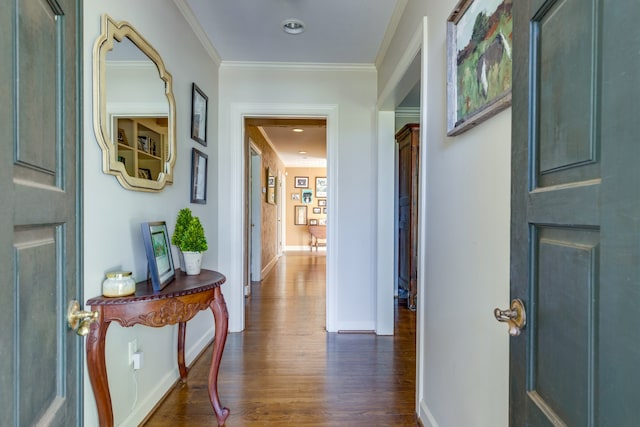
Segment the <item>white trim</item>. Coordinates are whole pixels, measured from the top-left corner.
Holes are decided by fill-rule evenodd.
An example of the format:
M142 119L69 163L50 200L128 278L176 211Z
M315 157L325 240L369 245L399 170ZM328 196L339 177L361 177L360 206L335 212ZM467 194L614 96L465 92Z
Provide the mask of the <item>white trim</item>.
M428 112L429 106L427 89L428 73L428 19L425 15L423 19L423 30L421 77L421 92L420 97L421 101L420 124L420 145L419 198L420 203L418 207L418 247L417 310L416 345L416 401L421 402L424 398L425 384L423 380L425 369L426 342L424 335L426 316L424 311L426 295L426 258L420 255L426 253L428 235L427 224L428 211L427 207L428 193L429 189L427 168L428 162L428 148L427 144L428 124ZM432 426L438 427L430 413L429 420Z
M244 219L246 214L244 210L245 190L243 185L244 157L244 117L323 118L327 119L327 154L328 158L327 173L329 184L328 204L332 207L329 211L327 220L331 225L328 230L328 240L337 241L339 227L338 204L337 148L339 133L339 122L338 105L233 103L232 102L226 117L222 111L219 125L220 139L230 143L219 145L218 189L220 210L219 217L219 268L227 275L227 282L223 291L227 297L229 316L229 332L236 332L244 330L244 299L242 282L244 261L243 244L245 236ZM331 332L336 332L337 280L338 252L335 245L327 249L326 329Z
M409 0L398 0L397 3L382 41L375 62L376 68L380 68L383 62L391 42L395 34L407 4Z
M280 257L276 255L265 266L261 271L261 280L266 277L266 276L272 269L276 264L279 258Z
M219 67L222 61L219 54L215 48L189 5L186 0L174 0L174 3L179 10L202 45L215 64Z
M419 419L425 427L440 427L435 418L432 413L429 409L427 404L423 401L419 401L419 408L418 417Z
M382 108L384 103L388 102L394 91L396 91L408 70L422 47L423 37L423 25L419 25L406 48L397 65L386 84L379 93L378 102L378 108ZM398 107L397 105L393 105L392 108Z
M285 71L287 70L326 71L351 71L360 72L367 71L376 73L377 70L374 64L338 63L306 63L284 62L253 62L231 61L223 61L220 68L231 69L272 69Z
M287 251L297 251L295 252L301 251L310 252L315 252L315 248L313 248L313 251L310 250L311 246L309 245L287 245L284 250ZM321 251L326 251L326 246L318 246L318 251L323 252Z
M376 242L376 334L381 335L394 335L394 306L395 280L394 276L395 266L394 260L395 256L395 216L394 212L395 182L395 114L391 111L379 111L378 116L377 207Z

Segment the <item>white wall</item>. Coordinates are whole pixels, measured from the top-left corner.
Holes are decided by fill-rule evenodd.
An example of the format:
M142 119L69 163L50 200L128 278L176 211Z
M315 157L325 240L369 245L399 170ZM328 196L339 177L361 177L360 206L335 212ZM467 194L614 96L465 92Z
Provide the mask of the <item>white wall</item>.
M451 138L446 136L446 20L459 0L426 0L419 2L409 2L379 73L379 87L382 91L392 78L402 54L423 23L423 17L428 15L423 42L421 150L422 173L421 189L418 339L418 395L419 415L425 426L454 426L495 427L508 426L508 336L506 328L494 320L492 311L495 306L506 307L509 301L510 125L511 109L507 110L460 136Z
M230 250L220 262L236 288L228 299L231 331L242 328L242 318L237 315L242 309L241 277L242 241L242 174L243 166L240 129L243 123L236 116L247 112L270 115L276 110L287 116L303 115L324 110L331 115L327 122L328 129L329 227L328 270L328 310L334 310L333 315L328 313L327 326L328 330L375 330L375 251L376 165L377 157L375 113L376 91L376 73L372 67L346 67L342 69L327 67L281 67L276 65L259 67L239 64L223 64L220 71L220 141L226 141L220 147L220 194L221 206L229 207L220 211L220 242L231 242ZM236 183L230 185L224 179L230 179Z
M188 205L201 218L209 240L209 249L202 262L205 268L217 269L217 194L216 179L217 163L218 73L216 65L186 23L172 0L94 0L83 4L84 10L84 113L84 163L84 296L88 299L101 293L101 283L106 271L117 269L131 270L138 281L146 278L146 259L141 239L140 222L154 220L165 220L171 233L179 209ZM101 168L101 154L92 125L92 53L93 45L100 33L100 18L105 12L117 21L125 20L131 23L161 55L168 71L172 74L177 113L177 159L173 185L169 185L160 193L147 193L124 190L113 176L104 174ZM135 426L141 421L178 377L176 360L177 326L157 329L138 326L125 329L114 323L107 333L106 359L116 425ZM207 148L190 139L191 83L195 82L209 97L209 140ZM189 199L191 151L194 146L209 155L207 205L190 205ZM195 356L213 337L212 316L207 310L188 323L186 350L187 363L191 363ZM84 426L98 426L97 414L90 382L86 376L84 399ZM128 342L134 339L145 355L144 367L134 375L128 364Z

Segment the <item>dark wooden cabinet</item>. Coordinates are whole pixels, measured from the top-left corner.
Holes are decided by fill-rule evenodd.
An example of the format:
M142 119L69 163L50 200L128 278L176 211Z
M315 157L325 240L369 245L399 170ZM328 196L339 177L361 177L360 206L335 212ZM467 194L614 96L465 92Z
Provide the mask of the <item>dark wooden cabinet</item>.
M417 245L418 195L419 160L419 124L407 124L397 132L395 137L398 145L398 244L398 285L401 292L407 294L407 307L415 311L416 306L417 284Z

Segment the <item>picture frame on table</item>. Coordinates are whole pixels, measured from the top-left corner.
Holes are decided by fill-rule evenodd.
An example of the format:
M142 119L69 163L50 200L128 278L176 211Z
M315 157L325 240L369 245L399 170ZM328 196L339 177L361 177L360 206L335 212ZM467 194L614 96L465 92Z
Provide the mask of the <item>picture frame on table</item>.
M206 204L207 194L208 155L192 147L191 176L191 190L190 199L191 203Z
M141 228L148 265L148 276L147 280L150 280L154 291L160 291L175 279L175 270L172 256L170 238L165 221L157 221L155 222L142 222Z
M447 20L447 136L454 136L466 131L488 119L511 105L512 69L512 0L460 0Z
M192 104L191 127L191 138L196 141L205 146L207 146L207 124L208 102L208 96L194 83L192 83Z

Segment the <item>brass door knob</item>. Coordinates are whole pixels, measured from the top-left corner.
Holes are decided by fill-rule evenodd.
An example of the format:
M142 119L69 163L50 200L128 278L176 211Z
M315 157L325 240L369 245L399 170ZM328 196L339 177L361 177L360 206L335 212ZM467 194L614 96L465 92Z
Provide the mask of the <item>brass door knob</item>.
M80 310L80 306L77 300L71 300L69 303L67 313L67 319L69 327L81 336L86 336L89 332L89 325L93 322L97 321L99 317L99 312L95 311L86 311Z
M512 299L510 309L506 310L501 310L498 308L494 308L494 315L497 321L507 323L509 327L509 334L512 336L516 336L520 335L521 331L526 325L526 312L524 304L521 299Z

